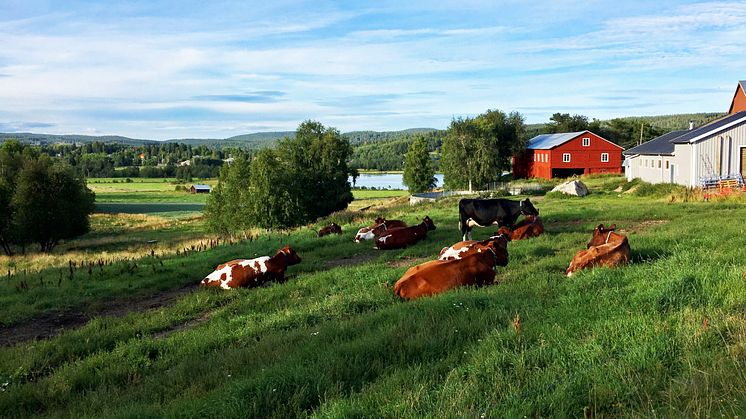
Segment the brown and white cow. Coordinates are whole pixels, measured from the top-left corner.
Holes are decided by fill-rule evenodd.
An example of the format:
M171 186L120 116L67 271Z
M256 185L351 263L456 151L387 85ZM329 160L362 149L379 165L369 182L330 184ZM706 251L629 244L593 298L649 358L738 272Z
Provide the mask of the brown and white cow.
M285 270L288 266L300 263L301 259L291 247L285 246L272 257L266 256L253 259L237 259L217 266L214 271L202 280L201 285L217 287L224 289L230 289L246 287L256 287L270 281L283 282Z
M507 249L507 244L511 239L509 235L499 234L482 241L471 240L459 242L449 247L444 247L441 251L438 260L457 260L472 253L484 251L485 247L489 245L493 241L497 242L498 246Z
M599 266L612 267L628 263L630 259L630 247L627 237L614 232L615 225L610 226L607 230L601 223L595 230L592 238L588 245L588 249L579 251L574 257L566 272L567 276L571 276L579 270Z
M322 237L327 235L334 234L341 235L342 231L341 226L335 223L331 223L331 224L321 229L317 232L317 237Z
M404 221L398 220L388 220L378 217L372 226L360 228L355 237L355 242L358 243L363 240L371 240L380 236L390 230L407 227L407 225Z
M394 294L408 300L434 295L463 285L484 285L493 283L495 276L494 266L506 266L508 262L508 255L507 248L502 246L507 241L493 240L483 250L469 254L460 259L448 260L437 260L424 263L413 267L407 270L394 286Z
M525 219L515 225L512 229L506 226L502 227L495 233L496 235L503 234L509 235L512 240L521 240L533 237L536 237L544 233L544 226L538 216L531 215L527 215Z
M436 228L432 220L427 215L420 224L413 226L402 228L390 229L375 240L375 248L381 250L400 249L416 243L425 238L429 230L435 230Z

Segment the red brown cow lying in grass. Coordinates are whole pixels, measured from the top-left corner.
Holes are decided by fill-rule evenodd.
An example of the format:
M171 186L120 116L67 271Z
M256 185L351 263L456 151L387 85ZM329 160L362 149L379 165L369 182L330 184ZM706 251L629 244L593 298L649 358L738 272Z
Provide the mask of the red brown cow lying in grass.
M515 225L512 229L506 226L500 228L495 234L497 235L502 234L506 234L510 236L512 240L520 240L538 236L544 233L544 226L538 216L527 215L525 219Z
M431 220L427 215L419 225L388 230L375 240L375 247L380 250L400 249L416 243L426 237L427 231L437 229Z
M375 221L373 225L369 227L362 227L357 233L355 237L355 242L358 243L363 240L371 240L380 236L386 232L393 229L407 227L407 225L404 221L398 220L388 220L379 217Z
M495 240L491 240L482 248L459 259L449 260L437 260L424 263L413 267L406 271L394 286L394 293L400 297L409 300L440 293L463 285L484 285L493 283L495 276L494 266L506 266L508 262L507 242L506 238L500 238Z
M441 251L438 260L458 260L473 253L484 251L485 247L489 245L490 242L495 241L502 241L505 243L500 245L507 248L507 244L511 239L509 235L499 234L482 241L471 240L459 242L449 247L444 247Z
M301 259L291 247L285 246L272 257L266 256L253 259L237 259L217 266L215 270L201 281L201 285L219 287L223 289L229 289L245 287L256 287L270 281L284 282L284 273L288 266L300 263Z
M327 235L334 234L341 235L342 231L341 226L335 223L331 223L330 225L323 228L318 231L317 234L318 237L322 237Z
M623 235L613 232L617 226L613 225L606 229L602 223L594 231L593 236L587 245L588 249L580 251L576 254L566 272L568 277L580 269L599 266L613 267L622 264L628 263L630 259L630 247L627 237Z

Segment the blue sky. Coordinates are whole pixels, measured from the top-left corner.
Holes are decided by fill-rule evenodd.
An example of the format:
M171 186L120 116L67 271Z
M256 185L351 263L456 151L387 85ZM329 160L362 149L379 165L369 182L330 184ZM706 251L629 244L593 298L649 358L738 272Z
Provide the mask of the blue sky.
M133 1L125 2L0 0L0 131L123 135L140 138L220 138L257 131L294 130L302 120L313 119L342 130L392 130L416 127L446 128L453 117L476 115L489 109L521 112L529 123L544 122L554 112L578 113L601 119L623 116L726 111L738 80L746 79L746 2L608 1L363 1Z

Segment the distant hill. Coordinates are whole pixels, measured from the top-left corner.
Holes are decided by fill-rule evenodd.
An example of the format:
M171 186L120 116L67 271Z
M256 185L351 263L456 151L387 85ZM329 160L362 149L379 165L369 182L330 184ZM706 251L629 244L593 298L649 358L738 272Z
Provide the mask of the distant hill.
M205 145L212 148L240 147L253 149L262 147L284 137L294 137L295 131L281 131L279 132L262 132L235 136L223 139L175 139L165 140L168 142L186 144L194 146Z
M681 130L688 129L690 120L694 122L696 126L701 126L706 124L725 115L725 113L694 113L690 114L678 114L654 116L624 117L618 119L644 122L662 129L666 131Z
M135 139L121 136L98 136L76 135L62 135L46 134L24 133L0 133L0 142L10 139L16 139L25 143L38 143L42 144L55 143L88 143L97 141L111 143L119 143L129 145L135 145L156 144L160 142L152 140Z

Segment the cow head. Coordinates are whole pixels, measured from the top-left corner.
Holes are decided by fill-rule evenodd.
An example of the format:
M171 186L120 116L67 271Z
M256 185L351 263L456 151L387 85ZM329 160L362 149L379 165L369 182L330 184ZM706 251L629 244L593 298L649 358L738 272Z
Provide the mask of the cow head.
M288 265L293 265L301 263L301 259L295 251L288 244L278 251L278 253L282 253L285 257Z
M430 218L429 216L425 216L422 223L426 225L428 230L435 230L436 228L436 227L433 222Z
M533 216L537 216L539 215L539 211L535 208L529 199L530 198L526 198L526 199L520 201L519 206L520 204L520 209L522 214L526 216L533 215Z
M374 227L380 224L385 222L386 221L385 218L381 217L377 217L374 222L374 224L370 227Z
M508 252L507 248L510 237L501 233L500 235L491 237L487 245L488 248L493 252L495 259L495 265L502 266L507 266L508 262Z
M595 229L592 237L590 241L588 242L587 247L588 248L605 244L612 233L616 228L616 224L611 224L608 228L604 227L604 224L599 224Z
M363 240L371 240L376 237L375 236L374 232L372 231L373 229L369 227L360 228L355 237L355 242L358 243Z

